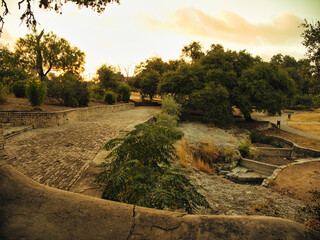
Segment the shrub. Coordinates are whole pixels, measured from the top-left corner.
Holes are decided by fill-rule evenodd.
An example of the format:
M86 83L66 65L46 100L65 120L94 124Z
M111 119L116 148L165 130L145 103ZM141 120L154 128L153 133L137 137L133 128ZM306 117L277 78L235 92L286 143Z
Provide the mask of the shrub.
M23 98L26 97L26 81L24 80L19 80L21 81L16 81L12 86L12 90L15 96L15 97L19 98Z
M128 133L125 137L113 139L106 144L106 149L111 151L107 158L106 162L99 166L106 169L96 177L96 182L102 182L106 184L103 194L103 198L147 207L151 207L159 209L183 209L189 213L195 212L198 206L210 207L204 196L197 192L200 186L192 184L186 176L186 172L171 166L173 160L175 155L175 149L173 144L177 137L173 131L168 128L153 124L141 124L136 126L134 130Z
M162 97L162 112L175 117L178 120L181 115L181 104L177 103L173 97L169 95Z
M313 100L311 96L307 95L297 95L295 98L295 100L293 108L297 110L311 109L313 106Z
M115 93L109 91L107 92L106 92L104 101L109 104L114 104L116 101L116 97Z
M125 83L123 83L119 85L119 88L118 92L120 96L120 101L122 101L126 103L128 103L130 100L131 93L131 89L129 85Z
M57 99L63 99L64 105L71 107L78 107L87 106L90 101L90 92L88 88L87 83L82 80L81 76L70 72L68 72L60 76L54 78L48 82L49 93L48 95Z
M250 153L250 146L251 142L249 136L247 136L245 140L246 141L241 142L239 148L239 150L240 152L243 157L248 157Z
M28 98L29 101L33 107L37 106L41 106L43 103L47 93L47 87L45 82L41 82L39 79L35 78L30 78L27 83L26 88L26 94Z
M253 130L250 134L250 139L252 143L256 143L271 144L271 142L273 138L272 136L268 136L256 130Z
M7 86L6 86L2 83L0 81L0 104L1 104L7 101L8 94L8 90Z
M313 96L312 100L313 102L313 106L316 108L320 108L320 94Z

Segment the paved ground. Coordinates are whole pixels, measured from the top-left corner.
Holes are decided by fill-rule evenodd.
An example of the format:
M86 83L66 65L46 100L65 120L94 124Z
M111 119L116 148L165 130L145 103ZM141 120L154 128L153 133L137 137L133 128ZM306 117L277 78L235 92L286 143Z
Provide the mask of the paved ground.
M290 113L284 113L280 116L276 115L277 116L269 116L265 113L254 113L252 117L256 120L269 121L272 123L277 124L277 121L280 121L280 129L295 134L305 137L316 139L320 140L320 136L319 136L305 132L295 129L287 125L288 118L288 114ZM310 124L310 122L302 122L305 124ZM296 123L298 122L293 122Z
M61 189L69 190L74 183L88 167L97 154L107 141L118 135L121 130L129 130L133 129L135 125L146 121L156 114L161 108L149 107L139 107L134 109L120 112L112 113L78 122L61 126L35 129L12 137L6 140L5 145L5 153L6 155L5 162L15 167L16 169L40 183Z

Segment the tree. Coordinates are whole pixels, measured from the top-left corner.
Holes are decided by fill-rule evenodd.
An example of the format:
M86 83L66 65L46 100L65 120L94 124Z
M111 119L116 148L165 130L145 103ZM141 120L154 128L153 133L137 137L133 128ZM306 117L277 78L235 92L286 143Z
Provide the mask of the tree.
M229 92L226 87L223 86L212 81L206 84L204 88L200 90L193 91L190 98L190 105L192 109L199 110L203 111L205 120L215 123L219 125L225 125L229 124L233 122L233 111L231 102L229 98L230 96Z
M188 57L192 59L192 61L194 61L201 58L204 54L203 50L202 52L202 47L199 42L195 42L195 41L188 45L183 47L182 52L182 56L184 57Z
M171 166L175 155L175 149L173 144L177 137L174 131L166 127L161 126L157 124L141 124L136 126L134 130L128 133L125 137L113 139L106 144L106 149L112 151L107 157L106 162L99 166L106 169L96 177L96 182L101 182L106 184L103 194L103 198L142 206L160 209L183 209L189 213L195 212L198 206L203 206L209 208L209 204L203 196L197 192L199 186L193 185L185 175L185 172Z
M153 69L146 69L137 76L135 77L134 81L135 87L139 88L142 95L148 95L150 99L151 101L157 92L157 87L159 83L160 79L160 73L157 71Z
M98 68L97 73L98 77L97 78L100 85L103 89L112 91L117 92L120 82L123 81L124 77L120 71L119 71L114 67L110 65L103 64L103 65Z
M85 53L76 47L72 47L68 41L64 39L59 37L51 32L46 34L45 34L43 29L39 34L35 32L31 34L27 34L24 38L19 38L15 45L15 49L16 53L22 56L27 63L27 67L28 67L30 71L36 70L39 78L43 81L51 70L58 72L62 71L67 72L72 72L78 74L84 71L85 57Z
M273 114L277 113L281 114L281 110L288 106L295 93L295 84L286 71L279 67L265 62L263 62L244 71L242 75L238 80L238 85L233 89L232 96L234 104L238 107L248 121L251 121L251 112L255 109L258 111L266 111Z
M301 43L307 48L307 55L311 61L312 61L315 66L315 71L319 76L320 74L320 21L318 20L314 23L309 23L306 19L301 25L304 29L304 33L303 31L302 36L305 40Z
M0 81L3 85L12 86L13 83L17 81L24 80L30 77L30 71L29 74L26 70L26 63L22 57L22 56L15 52L10 51L6 46L0 45Z
M304 29L304 33L303 31L302 36L305 40L301 43L307 48L307 55L313 65L312 86L312 94L315 95L320 94L320 40L320 21L318 20L314 23L310 23L306 20L301 25Z
M54 9L57 13L62 13L63 2L65 3L69 2L73 2L80 7L90 7L94 11L100 13L104 11L107 4L115 2L119 4L121 0L87 0L83 1L75 0L67 0L63 1L59 0L37 0L39 7L48 10ZM31 5L32 0L20 0L16 2L19 8L23 7L24 2L27 5L24 12L20 18L23 21L25 21L28 27L37 25L37 21L32 10L32 3ZM1 5L4 9L0 14L0 37L2 32L4 24L4 17L9 14L9 10L7 6L6 0L1 0Z

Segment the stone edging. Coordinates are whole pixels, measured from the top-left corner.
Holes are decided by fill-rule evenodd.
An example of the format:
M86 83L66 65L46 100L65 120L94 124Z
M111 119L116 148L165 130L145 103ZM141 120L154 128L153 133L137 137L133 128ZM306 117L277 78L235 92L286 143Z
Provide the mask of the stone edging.
M134 108L134 103L127 103L123 104L111 105L79 108L68 110L52 112L26 112L4 111L0 111L0 122L6 123L8 122L13 123L13 126L30 125L34 127L32 128L58 126L92 117L98 115L103 114L107 112L115 112Z
M309 162L320 162L320 159L308 160L305 159L304 161L303 159L296 162L285 165L280 166L275 170L274 170L273 174L269 176L269 177L265 179L261 185L265 187L269 187L268 186L270 182L271 181L275 180L281 171L289 166L298 165L303 164Z

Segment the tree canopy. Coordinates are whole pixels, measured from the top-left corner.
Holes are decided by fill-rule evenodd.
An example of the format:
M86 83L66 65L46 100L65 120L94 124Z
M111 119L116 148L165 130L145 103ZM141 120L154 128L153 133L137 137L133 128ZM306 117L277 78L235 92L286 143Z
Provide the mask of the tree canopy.
M26 63L27 68L31 72L35 70L42 81L45 78L51 70L58 72L60 71L77 73L78 74L84 71L85 57L85 53L80 50L79 48L71 46L69 42L63 38L59 38L58 36L51 32L45 34L43 29L40 33L34 32L30 34L27 34L24 38L20 38L16 41L15 48L16 53L22 57Z

